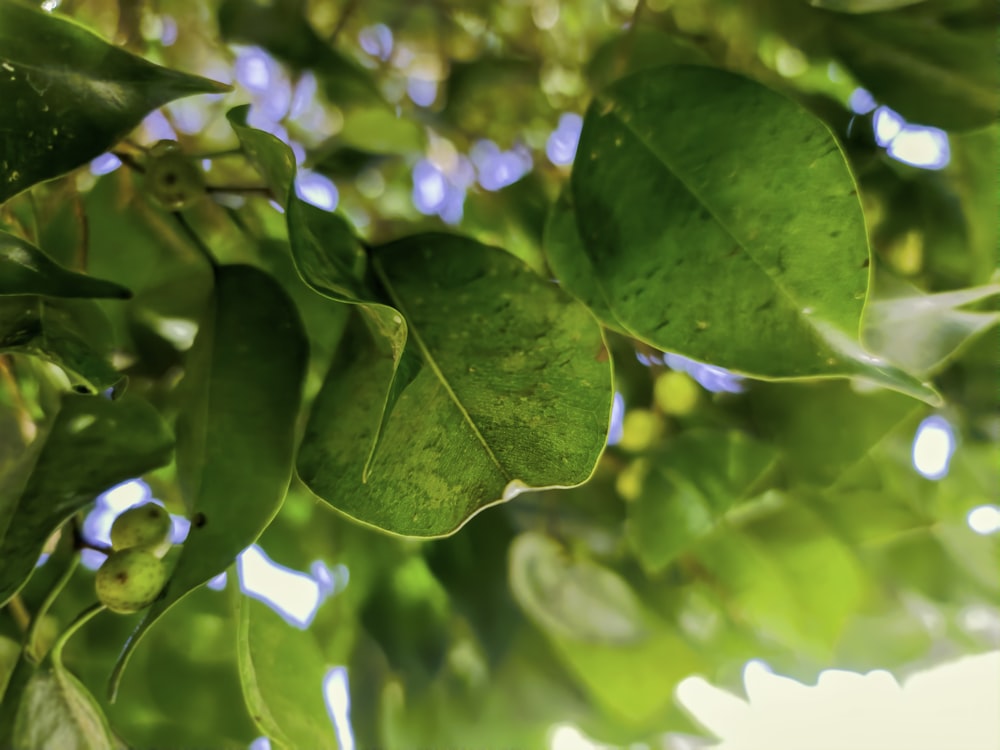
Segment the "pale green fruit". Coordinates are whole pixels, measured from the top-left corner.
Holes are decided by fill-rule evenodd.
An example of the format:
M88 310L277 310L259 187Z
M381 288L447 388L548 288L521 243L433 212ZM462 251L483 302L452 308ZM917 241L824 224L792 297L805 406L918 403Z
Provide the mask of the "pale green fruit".
M622 436L618 444L621 449L631 452L640 452L651 447L662 437L664 430L664 422L661 416L651 411L644 409L632 409L625 413L622 425Z
M174 211L189 207L205 194L206 188L203 173L193 161L184 155L175 141L164 140L159 142L150 149L145 166L145 184L153 200L166 209Z
M659 376L654 385L654 398L657 404L664 413L675 416L684 416L690 414L697 408L700 398L701 388L687 373L676 371L668 371Z
M100 601L112 611L125 614L139 611L149 606L156 599L167 580L166 570L160 559L150 552L139 548L133 548L114 552L109 556L97 571L95 579L96 592Z
M150 502L127 510L118 516L112 525L110 535L112 547L115 551L133 548L142 548L160 558L169 550L172 525L170 517L166 510L155 503Z

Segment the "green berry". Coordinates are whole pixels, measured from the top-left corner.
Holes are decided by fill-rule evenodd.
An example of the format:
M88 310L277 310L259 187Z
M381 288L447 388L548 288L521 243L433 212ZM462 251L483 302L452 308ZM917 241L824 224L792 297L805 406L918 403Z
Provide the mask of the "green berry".
M621 449L630 452L641 452L650 448L662 437L664 430L664 422L661 416L647 409L632 409L625 413L622 426L622 436L618 444Z
M172 523L167 511L155 503L150 502L145 504L128 509L117 517L112 525L110 535L112 547L115 551L133 548L141 548L161 558L170 548Z
M166 582L167 576L166 570L161 560L151 553L143 549L134 548L113 552L96 572L95 586L98 599L112 611L125 614L139 611L149 606L156 599Z
M674 416L685 416L694 412L699 403L701 391L700 386L686 373L678 371L668 371L659 376L654 385L654 397L657 404L664 413Z
M145 183L152 199L165 209L174 211L189 207L206 193L203 173L194 162L184 155L175 141L164 140L159 142L150 149L145 167Z

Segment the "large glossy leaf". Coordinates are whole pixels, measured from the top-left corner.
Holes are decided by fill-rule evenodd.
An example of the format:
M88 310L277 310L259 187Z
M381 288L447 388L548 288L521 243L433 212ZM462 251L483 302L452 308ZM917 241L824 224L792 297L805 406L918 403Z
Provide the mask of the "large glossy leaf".
M5 562L0 568L0 603L5 602L20 589L33 570L47 538L71 515L93 501L99 493L121 482L141 475L168 462L171 455L172 437L157 412L139 397L127 395L117 400L66 394L25 486L7 489L8 496L0 498L0 558Z
M870 305L865 324L866 339L873 350L915 372L926 373L939 368L962 346L1000 321L1000 312L961 309L1000 295L1000 283L935 294L925 294L914 288L908 293L877 300Z
M229 112L229 120L245 152L285 208L289 238L296 267L305 282L316 292L332 300L358 305L373 331L387 339L391 347L393 370L384 383L383 407L378 429L372 434L364 470L366 480L380 445L385 423L394 408L399 396L420 370L421 362L408 343L408 327L400 312L385 302L366 276L367 256L361 242L342 217L321 210L301 200L295 191L296 163L291 149L274 136L246 125L247 107L238 107Z
M972 21L964 28L952 29L938 21L892 13L883 13L859 17L840 17L828 26L829 41L843 63L876 98L915 122L956 130L966 130L984 126L996 120L1000 103L995 43L996 35L995 22Z
M238 596L239 624L238 651L241 680L245 699L259 729L279 747L293 748L337 749L338 745L323 699L323 682L327 669L324 656L311 632L294 629L267 606L248 597Z
M542 629L555 635L583 642L623 644L639 641L647 635L642 605L627 583L611 570L586 559L572 560L567 550L555 540L540 533L528 532L515 539L510 548L510 587L517 601L528 616Z
M259 536L282 504L291 474L295 429L308 355L307 342L296 310L275 280L251 266L235 265L216 268L214 294L189 355L181 414L177 427L178 480L191 513L192 525L176 566L162 594L127 643L114 671L113 690L133 649L149 627L183 596L225 570L239 553Z
M4 102L0 118L0 203L37 183L72 170L108 150L138 124L151 111L175 99L194 94L225 91L227 87L208 80L159 67L108 44L89 31L75 23L43 11L22 0L6 0L0 6L0 101Z
M760 489L756 486L773 465L779 454L774 448L750 439L744 433L701 430L685 433L666 444L662 452L642 459L650 467L643 480L641 495L629 504L628 533L639 558L646 569L654 573L660 571L679 553L715 527L727 511Z
M823 123L791 101L761 85L731 73L702 67L676 66L642 72L617 83L598 96L586 115L571 182L583 258L576 273L582 275L588 261L593 273L580 297L592 296L597 288L617 321L655 347L764 378L862 376L927 400L938 398L931 388L863 350L858 341L861 316L867 292L869 256L864 221L853 178L835 139Z
M82 393L96 393L112 388L119 393L125 385L125 377L110 364L105 353L111 334L107 319L96 303L86 300L57 300L31 296L0 296L0 351L27 354L58 365L66 374L75 390Z
M601 360L602 334L587 312L505 252L456 236L427 233L372 249L373 265L382 284L406 320L422 365L387 419L381 445L366 483L361 480L367 449L382 414L383 384L391 377L392 357L387 345L355 327L346 338L314 407L298 457L298 473L313 491L352 517L402 535L433 536L452 533L477 511L529 488L575 485L587 480L604 445L611 400L610 366Z
M6 232L0 232L0 295L42 295L58 297L79 297L129 299L132 292L120 285L68 270L50 259L47 255L30 243Z

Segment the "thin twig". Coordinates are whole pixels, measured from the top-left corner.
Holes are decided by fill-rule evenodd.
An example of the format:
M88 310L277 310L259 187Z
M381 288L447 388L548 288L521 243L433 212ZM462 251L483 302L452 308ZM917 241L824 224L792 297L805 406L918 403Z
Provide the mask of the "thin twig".
M182 232L203 256L213 269L218 268L218 264L211 251L180 211L174 211L171 215Z
M346 25L351 16L357 9L360 4L359 0L347 0L347 1L328 39L329 44L334 44Z
M9 601L7 605L12 617L20 630L23 632L27 632L31 624L31 616L26 607L20 594L15 594Z

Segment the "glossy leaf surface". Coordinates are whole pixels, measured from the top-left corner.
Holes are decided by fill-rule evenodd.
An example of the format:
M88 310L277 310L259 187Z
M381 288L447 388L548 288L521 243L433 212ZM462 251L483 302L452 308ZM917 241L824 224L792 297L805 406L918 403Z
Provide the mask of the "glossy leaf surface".
M572 179L572 194L583 251L594 271L588 287L598 287L614 316L635 335L660 348L745 373L770 378L862 376L921 398L936 400L934 390L863 350L857 340L868 283L868 248L864 222L853 177L835 140L824 124L786 98L746 78L704 67L673 66L639 73L613 85L597 98L586 116Z
M290 300L271 277L254 267L240 265L217 268L215 292L190 353L184 384L184 399L177 427L178 479L192 518L192 527L168 584L129 641L116 667L113 684L117 683L129 655L146 630L177 601L225 569L268 525L283 501L291 474L294 428L299 409L308 351L298 314Z
M503 251L454 236L429 233L375 248L372 255L378 277L409 326L423 364L387 419L381 445L367 483L361 482L365 453L382 413L382 386L391 376L391 353L386 345L356 327L343 344L314 407L298 458L299 474L312 490L352 517L397 533L429 537L453 532L475 512L527 488L575 485L587 479L604 444L611 399L609 364L599 360L603 345L600 331L587 312Z
M41 295L57 297L74 297L127 299L132 296L129 290L117 284L68 270L55 262L39 249L30 243L6 232L0 232L0 295Z
M0 571L0 602L6 602L24 583L30 575L48 537L71 515L91 503L99 493L125 480L139 476L169 462L173 443L172 436L157 412L139 397L127 395L113 402L104 398L66 394L23 489L6 487L8 494L0 499L0 556L5 561Z
M56 747L74 750L109 750L118 746L99 706L87 689L70 673L59 664L36 671L27 685L21 703L14 731L14 747L25 750L45 750Z
M110 45L85 28L19 0L6 0L0 6L0 99L5 102L0 119L0 203L39 182L64 174L105 152L140 123L148 113L174 99L195 94L225 91L226 86L157 66Z

